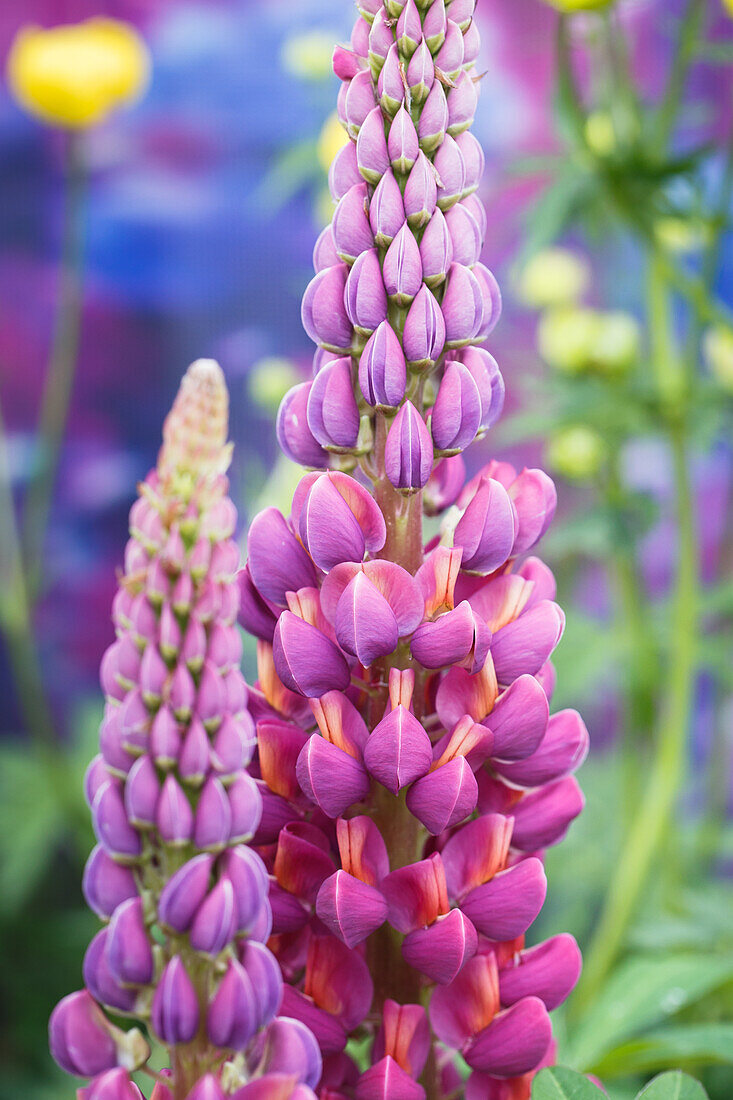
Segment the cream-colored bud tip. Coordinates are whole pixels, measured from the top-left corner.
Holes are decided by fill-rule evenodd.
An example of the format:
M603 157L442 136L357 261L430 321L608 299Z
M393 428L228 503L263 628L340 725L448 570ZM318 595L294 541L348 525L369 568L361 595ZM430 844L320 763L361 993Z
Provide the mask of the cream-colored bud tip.
M186 373L190 380L202 385L215 386L221 385L224 381L224 375L220 366L217 361L213 359L201 358L193 362L189 367Z

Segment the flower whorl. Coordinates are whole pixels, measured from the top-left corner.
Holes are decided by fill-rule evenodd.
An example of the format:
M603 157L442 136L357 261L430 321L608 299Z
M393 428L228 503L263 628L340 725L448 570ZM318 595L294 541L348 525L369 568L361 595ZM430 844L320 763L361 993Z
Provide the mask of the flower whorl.
M407 1100L465 1095L466 1100L528 1100L533 1073L553 1057L549 1012L569 994L580 973L580 956L573 937L563 934L528 949L523 938L545 900L543 849L559 841L583 804L573 773L587 752L587 732L576 711L548 712L555 676L549 659L565 628L551 571L530 552L555 514L555 488L544 472L492 461L468 482L461 452L497 420L505 391L496 361L483 346L502 308L496 280L479 259L488 223L477 192L484 155L469 129L476 105L478 36L471 0L361 0L350 48L336 48L333 67L342 81L337 110L350 139L335 159L328 177L336 211L313 251L316 274L303 296L303 326L316 344L313 379L288 392L278 413L278 439L287 456L313 470L300 481L288 519L271 507L255 518L249 532L247 565L240 575L241 623L258 638L258 681L250 696L259 747L251 768L263 797L263 818L254 840L270 872L274 949L286 980L282 1010L310 1026L324 1054L321 1100ZM440 535L423 547L422 516L442 516ZM369 1042L369 1068L352 1060L348 1041Z
M100 1005L115 1015L141 1019L170 1054L170 1070L161 1076L153 1091L154 1100L246 1100L267 1095L306 1100L321 1074L320 1055L311 1035L299 1022L276 1017L283 993L279 967L265 944L271 927L266 868L248 843L259 823L262 809L257 786L246 770L254 748L254 726L247 709L247 689L240 670L238 547L232 538L237 514L228 495L228 397L222 373L214 361L200 360L189 368L165 425L157 468L148 475L130 514L130 538L113 614L117 637L102 659L101 680L107 698L98 754L87 771L86 790L98 843L88 861L84 878L85 899L105 924L89 946L84 963L85 989L66 997L55 1009L50 1022L51 1052L65 1071L94 1079L79 1091L80 1100L133 1100L143 1095L129 1075L146 1064L150 1051L138 1028L125 1032L111 1024Z

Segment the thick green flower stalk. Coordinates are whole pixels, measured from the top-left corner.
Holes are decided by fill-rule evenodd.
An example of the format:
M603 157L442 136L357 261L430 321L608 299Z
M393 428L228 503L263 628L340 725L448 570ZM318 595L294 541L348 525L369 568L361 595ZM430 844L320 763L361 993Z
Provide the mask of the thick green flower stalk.
M313 470L299 482L288 518L268 507L250 525L240 620L258 638L259 678L249 702L257 724L258 753L252 767L263 797L263 818L254 840L271 874L272 947L286 978L282 1010L310 1026L325 1056L320 1100L527 1100L534 1072L554 1057L549 1012L568 995L579 975L580 952L567 934L527 949L524 936L546 897L542 850L560 840L583 803L573 772L586 754L588 733L574 710L548 715L555 673L549 660L565 626L549 568L529 553L553 518L556 490L545 473L492 461L467 482L462 453L500 415L505 390L498 366L484 345L500 315L500 294L492 273L479 261L488 219L477 194L484 156L470 130L478 95L478 34L471 0L362 0L349 49L337 48L333 65L342 82L338 112L350 138L329 173L336 211L314 248L315 275L303 299L303 324L317 346L313 378L286 394L278 418L278 438L288 457ZM439 533L425 545L422 516L442 517Z
M228 495L228 396L218 364L202 359L189 368L165 425L157 468L142 483L130 516L130 536L113 612L117 638L103 657L100 677L107 698L98 754L87 771L86 790L98 843L88 861L84 878L85 899L105 924L89 946L83 965L85 988L61 1000L50 1020L50 1045L57 1062L70 1073L93 1079L78 1094L79 1100L142 1100L130 1072L143 1069L156 1079L153 1100L307 1100L321 1073L320 1054L311 1034L298 1021L276 1018L282 995L281 971L265 944L271 927L266 868L248 843L261 818L258 788L245 770L254 748L254 727L247 709L247 690L240 669L238 547L232 538L237 514ZM150 1047L137 1026L126 1032L111 1022L106 1012L142 1023L168 1052L168 1067L157 1074L148 1067Z

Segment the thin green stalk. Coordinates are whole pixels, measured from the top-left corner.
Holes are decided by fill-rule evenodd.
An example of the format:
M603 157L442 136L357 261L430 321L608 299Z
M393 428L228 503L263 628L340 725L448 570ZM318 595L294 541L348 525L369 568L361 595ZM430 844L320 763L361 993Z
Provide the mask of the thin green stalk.
M628 659L624 676L623 756L624 778L624 816L627 827L632 819L642 791L642 771L639 766L640 756L649 746L649 735L654 723L655 705L653 686L657 681L658 660L655 641L647 609L647 603L640 579L634 539L624 522L624 506L623 491L618 466L618 455L614 455L605 492L607 502L619 518L620 531L613 564L618 602L617 613L621 628L628 638Z
M718 722L718 728L714 729L709 760L706 770L706 811L701 826L701 839L705 856L711 864L716 857L717 842L726 817L727 803L727 777L730 773L730 768L732 753L724 723ZM708 289L713 288L718 271L724 229L727 225L733 186L733 131L728 139L719 193L712 221L712 235L702 258L701 277ZM687 344L687 355L690 369L694 369L697 359L702 328L700 321L696 318L691 321Z
M627 834L586 959L583 977L571 1009L576 1019L596 996L624 943L626 935L670 822L681 783L696 670L696 635L698 612L698 582L697 551L684 419L670 412L669 433L676 493L676 513L678 537L678 562L670 632L670 652L663 692L655 755L636 815ZM680 365L674 353L663 269L653 262L650 267L649 320L656 379L663 401L678 393Z
M690 0L675 37L675 46L672 65L665 93L657 115L654 137L654 150L660 157L665 154L678 116L690 67L694 59L706 9L706 0Z
M46 750L55 743L56 739L53 717L46 699L41 669L33 631L31 610L28 598L20 541L16 522L11 486L11 476L6 435L2 413L0 408L0 514L3 518L0 524L0 628L4 636L18 699L29 736L38 747Z
M34 603L40 585L43 552L59 458L66 426L78 355L82 300L82 268L83 246L82 219L84 184L82 135L71 133L67 137L65 169L66 179L62 250L60 265L58 306L37 431L37 457L25 504L22 538L29 602Z

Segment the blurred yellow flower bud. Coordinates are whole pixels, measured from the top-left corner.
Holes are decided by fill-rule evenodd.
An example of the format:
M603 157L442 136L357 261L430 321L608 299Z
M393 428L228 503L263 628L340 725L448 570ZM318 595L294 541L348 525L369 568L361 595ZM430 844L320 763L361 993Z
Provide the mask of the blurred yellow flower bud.
M316 81L326 80L332 73L333 42L338 38L338 34L315 30L310 32L293 35L284 42L281 53L282 64L285 70L300 78Z
M537 309L568 304L577 300L586 290L590 281L590 273L586 261L575 253L567 249L559 247L551 247L536 253L526 264L519 278L517 290L520 298L526 305Z
M333 160L342 147L348 143L349 138L336 113L334 112L326 119L319 136L317 146L317 153L319 161L325 171L328 171Z
M722 0L722 5L724 9L729 15L733 17L733 0Z
M551 6L564 13L573 13L582 11L599 10L603 8L611 6L614 0L546 0Z
M269 411L277 411L283 397L288 390L303 379L292 360L279 357L266 357L254 364L248 375L249 391L252 400L262 408Z
M83 129L101 122L115 109L138 98L147 87L150 71L150 55L145 43L133 27L117 20L99 17L79 23L46 29L31 26L20 29L12 45L7 62L7 74L10 90L17 101L25 110L49 124L71 129Z
M711 226L700 219L691 219L671 216L658 219L654 225L654 231L657 241L667 250L674 253L685 254L698 251L711 241Z
M598 473L604 461L606 453L605 443L598 432L585 426L577 425L562 429L551 437L547 450L547 462L555 471L569 479L580 481L592 478Z
M594 357L594 349L598 326L596 313L590 309L573 306L564 306L548 310L543 315L539 323L537 336L539 353L548 364L559 371L572 374L581 372L591 367Z
M622 311L612 311L597 314L597 329L593 349L593 366L604 373L622 374L638 359L640 342L640 329L637 321L632 315Z
M703 350L706 362L711 373L723 389L733 394L733 329L722 325L716 325L706 330L703 339ZM733 12L733 0L731 0L731 9Z
M610 113L606 111L599 110L591 113L586 119L584 131L586 143L591 151L598 157L609 157L616 149L616 138L614 125Z

